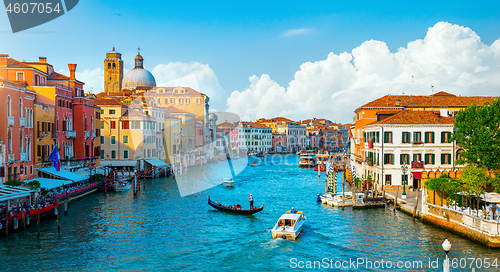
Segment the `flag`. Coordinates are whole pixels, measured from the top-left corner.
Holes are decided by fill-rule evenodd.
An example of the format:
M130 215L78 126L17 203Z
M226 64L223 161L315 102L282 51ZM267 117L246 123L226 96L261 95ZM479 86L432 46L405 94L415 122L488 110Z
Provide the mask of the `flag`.
M60 171L60 159L58 147L58 145L56 142L56 146L55 144L54 148L49 157L52 162L53 162L54 166L54 168L58 171Z

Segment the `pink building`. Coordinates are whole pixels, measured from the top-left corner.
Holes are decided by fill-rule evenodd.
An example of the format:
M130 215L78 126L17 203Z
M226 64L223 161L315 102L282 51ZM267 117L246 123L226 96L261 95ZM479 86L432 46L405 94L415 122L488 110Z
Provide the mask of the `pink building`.
M272 133L272 150L277 153L282 153L287 152L287 134L285 133Z

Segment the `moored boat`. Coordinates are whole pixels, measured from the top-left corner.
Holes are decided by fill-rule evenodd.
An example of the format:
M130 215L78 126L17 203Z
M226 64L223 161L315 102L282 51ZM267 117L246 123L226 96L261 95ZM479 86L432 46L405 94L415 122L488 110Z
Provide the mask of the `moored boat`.
M312 150L308 150L310 151L301 151L300 155L299 164L300 167L305 167L309 168L310 167L314 167L316 163L315 160L315 152Z
M301 233L306 219L301 211L296 211L295 213L291 213L288 211L280 217L275 225L272 230L272 238L279 238L291 240L295 240Z
M222 185L226 187L234 187L234 180L231 178L223 178L222 181Z
M264 208L264 204L260 207L259 208L245 209L238 208L223 205L220 203L215 202L210 199L210 195L209 194L208 200L208 204L214 208L220 211L237 214L250 215L257 213L263 210Z
M132 186L129 182L121 181L123 182L115 182L112 186L111 184L112 189L116 192L123 192L128 190L132 188L130 187Z
M249 164L252 166L257 166L258 162L257 161L253 161Z
M324 165L317 165L314 169L314 171L318 172L316 171L325 172L326 170L326 166Z

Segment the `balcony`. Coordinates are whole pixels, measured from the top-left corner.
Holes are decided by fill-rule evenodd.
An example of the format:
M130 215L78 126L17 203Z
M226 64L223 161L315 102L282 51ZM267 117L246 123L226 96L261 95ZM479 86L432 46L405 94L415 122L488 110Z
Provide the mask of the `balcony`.
M66 138L76 138L76 131L72 130L66 130L68 131L64 131L66 135Z
M44 138L47 134L46 135L45 131L38 131L37 133L37 137L41 139L42 138Z
M90 136L90 131L85 131L85 139L88 139Z
M14 126L14 116L9 116L7 117L8 125L9 126Z
M424 167L424 161L412 161L411 164L411 168L414 169L423 169Z
M415 145L420 145L424 143L421 141L413 141L414 146Z
M19 160L24 161L28 161L27 154L28 153L20 153L20 155L21 159Z
M15 161L15 154L13 153L9 153L8 156L8 162L11 163Z
M92 139L96 138L96 131L92 131L92 134L91 135Z
M26 118L20 118L20 125L21 127L25 127L26 125Z
M52 131L51 136L52 134L52 139L57 139L58 137L56 132Z

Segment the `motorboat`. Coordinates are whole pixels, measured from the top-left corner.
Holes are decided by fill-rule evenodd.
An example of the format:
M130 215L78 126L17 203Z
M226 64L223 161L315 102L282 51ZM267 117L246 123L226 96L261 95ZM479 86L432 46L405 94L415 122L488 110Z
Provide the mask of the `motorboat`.
M312 150L308 150L310 151L301 151L300 155L299 164L300 167L305 167L309 168L310 167L314 167L316 163L315 160L315 152Z
M246 209L242 209L241 206L238 207L223 205L221 203L215 202L210 199L210 195L209 194L208 200L208 204L214 208L220 211L237 214L250 215L257 213L263 210L264 208L264 203L262 206L258 208Z
M116 192L123 192L128 190L131 189L132 185L129 182L123 181L119 182L115 182L112 186L111 184L112 189Z
M234 187L234 180L231 178L223 178L222 181L222 185L226 187Z
M264 156L263 152L258 152L256 155L256 157L264 157Z
M306 218L301 211L294 211L293 214L292 211L288 211L280 217L275 225L272 230L272 238L279 238L291 240L295 240L301 234Z
M352 193L353 192L344 192L344 194L341 193L341 192L334 194L330 192L320 197L323 204L326 204L333 207L340 207L345 206L343 207L353 206ZM356 202L361 202L364 197L364 193L356 193Z
M252 161L250 164L252 167L257 166L258 162L256 161Z
M326 166L324 165L317 165L314 169L315 172L319 171L322 172L326 172Z

